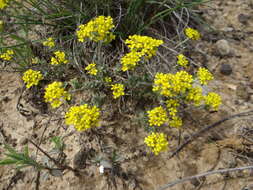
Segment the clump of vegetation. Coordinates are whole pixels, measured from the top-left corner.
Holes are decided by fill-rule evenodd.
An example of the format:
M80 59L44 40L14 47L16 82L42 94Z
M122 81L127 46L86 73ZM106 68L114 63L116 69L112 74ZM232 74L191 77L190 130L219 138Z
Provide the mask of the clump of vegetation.
M145 106L132 109L137 111L130 114L137 116L140 112L145 113L141 120L144 127L149 129L147 136L142 143L147 145L151 154L158 155L162 152L168 150L169 143L168 135L164 132L164 128L182 128L184 123L183 112L186 106L192 106L217 111L221 103L221 97L214 92L204 92L204 88L214 77L206 68L193 66L191 60L183 54L183 50L175 51L171 62L172 68L162 58L161 52L166 50L169 36L156 35L151 29L158 30L154 25L159 23L168 24L165 20L170 18L170 13L202 3L204 1L151 1L137 0L116 2L108 0L98 1L83 1L79 0L74 3L70 0L62 1L38 1L25 0L21 2L13 0L13 1L0 1L1 16L15 19L11 26L17 24L17 30L24 35L20 36L14 32L9 35L7 31L2 34L0 59L22 74L26 88L32 91L35 88L43 93L43 101L50 104L53 110L61 107L65 112L65 124L74 126L79 131L96 130L100 125L105 102L119 107L119 111L126 109L130 102L137 101L143 101ZM181 30L180 36L173 37L182 40L181 45L188 43L194 44L194 40L198 40L202 37L197 30L185 25ZM18 153L9 147L6 148L11 154L6 155L15 158L12 154L24 156L22 163L40 168L46 168L32 159L27 153ZM39 35L37 39L29 39L29 32L33 25L37 25L48 30L48 33ZM88 101L76 105L75 98L76 90L89 92L92 98ZM6 45L4 38L10 38L20 43L13 45ZM5 164L22 162L11 160L5 160ZM97 95L105 101L100 101L93 97ZM103 92L104 96L99 96Z

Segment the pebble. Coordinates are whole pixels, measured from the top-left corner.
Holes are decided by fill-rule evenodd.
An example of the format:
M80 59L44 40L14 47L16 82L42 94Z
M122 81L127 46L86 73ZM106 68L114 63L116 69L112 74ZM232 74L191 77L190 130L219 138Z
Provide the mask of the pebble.
M239 22L241 22L243 24L247 24L247 22L250 18L250 16L246 15L242 13L243 14L239 14L238 17Z
M231 49L229 44L227 40L223 39L218 41L217 41L215 45L217 49L217 53L221 56L225 56L230 54L231 53Z
M220 70L221 74L226 75L230 75L232 72L232 68L230 64L222 64L220 68Z

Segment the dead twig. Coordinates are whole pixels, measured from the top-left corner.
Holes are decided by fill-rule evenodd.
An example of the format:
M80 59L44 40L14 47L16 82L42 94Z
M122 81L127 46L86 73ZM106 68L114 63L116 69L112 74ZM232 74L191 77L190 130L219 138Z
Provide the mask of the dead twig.
M175 181L167 184L157 190L165 190L170 187L172 187L177 184L185 182L193 179L200 178L202 177L211 175L219 173L224 173L237 171L244 170L248 170L253 169L253 165L251 166L249 166L234 168L223 169L211 171L200 174L193 176L188 177L181 179Z
M247 116L253 114L253 110L249 110L251 111L244 112L237 114L235 114L220 120L214 123L203 128L197 132L195 133L187 140L182 144L173 152L169 158L170 159L176 155L184 148L189 144L196 140L199 137L204 133L212 129L213 129L221 124L226 121L234 118L239 117Z
M40 175L41 175L40 171L37 172L36 181L36 185L35 189L38 190L39 190L40 182Z
M56 166L63 170L67 169L73 172L77 175L79 174L78 170L74 169L71 167L67 165L63 165L57 161L57 160L52 157L46 152L35 143L31 140L29 140L30 143L34 145L37 149L50 159L52 161L53 161Z
M49 125L52 118L52 115L51 115L46 124L41 136L39 141L39 145L37 146L40 146L43 140L44 135ZM36 151L36 158L38 153L38 148Z

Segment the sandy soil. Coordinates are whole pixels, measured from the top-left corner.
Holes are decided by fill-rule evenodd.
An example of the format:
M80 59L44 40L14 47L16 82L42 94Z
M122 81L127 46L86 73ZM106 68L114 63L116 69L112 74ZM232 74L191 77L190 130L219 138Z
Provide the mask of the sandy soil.
M102 127L98 129L95 137L88 133L79 133L70 127L66 128L61 119L53 118L46 114L40 114L40 108L32 106L27 99L26 93L20 98L23 86L20 76L14 73L1 72L0 79L0 157L4 158L3 147L5 141L20 151L27 143L27 137L38 143L41 141L41 147L49 152L53 147L49 139L56 135L63 136L66 144L65 153L67 157L66 162L72 166L77 154L81 150L88 151L93 147L96 151L96 157L102 157L107 161L115 149L120 158L112 174L99 174L99 167L94 164L83 169L84 175L78 178L71 172L67 172L61 177L54 177L41 172L40 189L47 190L65 189L70 190L102 190L106 189L155 190L167 183L185 177L212 170L245 166L252 164L253 140L252 125L253 117L240 117L223 123L213 130L204 135L185 148L179 155L169 159L170 152L162 154L156 157L147 155L142 140L146 135L143 130L130 122L129 118L113 119L105 119ZM181 141L186 140L189 136L203 127L215 122L232 114L243 112L253 109L253 2L248 0L216 0L201 8L204 18L216 32L204 32L202 41L198 42L192 58L197 60L199 64L206 65L214 74L215 78L210 87L222 96L223 104L220 111L213 113L204 113L200 111L193 111L185 120L185 129L181 135ZM217 174L176 185L169 189L176 190L189 190L200 189L205 190L216 189L241 190L247 187L253 186L253 176L252 171L241 171L228 174ZM0 189L10 190L35 189L37 172L30 168L18 172L12 167L0 166ZM177 147L178 141L178 131L169 129L167 133L171 135L171 151ZM224 64L229 64L232 68L232 73L226 76L220 72ZM37 158L45 163L45 156L39 152ZM34 157L37 148L28 143ZM17 111L17 105L19 98L23 107ZM26 111L29 116L21 115ZM61 115L63 110L56 111ZM80 167L77 162L75 167Z

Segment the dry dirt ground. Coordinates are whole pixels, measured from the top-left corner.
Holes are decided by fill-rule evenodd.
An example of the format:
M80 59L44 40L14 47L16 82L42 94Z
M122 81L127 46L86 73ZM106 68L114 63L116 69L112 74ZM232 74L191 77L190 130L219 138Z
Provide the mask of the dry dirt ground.
M85 153L91 147L101 152L95 157L109 158L115 149L120 158L110 174L100 175L99 166L87 164L83 177L77 177L71 172L67 172L61 177L55 177L41 173L39 188L45 190L55 190L59 189L76 190L136 189L155 190L167 183L185 177L217 169L238 167L252 165L253 161L253 139L252 116L240 117L225 122L200 137L180 152L178 156L168 159L170 152L164 153L156 157L147 155L142 140L145 135L142 129L123 118L122 121L115 121L111 118L103 123L104 126L98 129L95 135L78 133L71 127L65 128L61 119L53 118L45 114L41 115L38 108L33 107L25 97L25 93L20 99L23 85L18 74L5 72L1 72L0 79L0 158L4 157L3 143L7 142L20 151L27 143L27 137L40 144L42 148L49 152L54 147L49 139L56 135L64 137L66 158L68 163L72 166L77 153L80 149ZM220 111L213 113L204 113L200 111L193 111L187 116L184 130L181 134L181 141L186 140L190 135L206 126L230 115L253 109L253 0L214 0L206 6L201 7L205 20L217 32L204 32L202 41L197 43L193 59L206 66L214 73L215 79L210 86L222 96L223 102ZM253 172L246 170L232 173L217 174L176 185L169 189L176 190L192 190L196 189L209 190L213 189L244 190L253 188ZM35 189L37 173L31 167L18 172L11 166L0 166L0 189L10 190ZM169 131L171 138L171 152L176 148L178 143L178 131ZM224 74L224 63L232 67L232 74ZM37 157L42 163L47 161L44 155L38 152ZM36 148L28 143L32 155L36 156ZM19 106L21 111L16 110L18 99L24 107ZM27 110L28 117L20 114ZM80 167L76 161L76 167ZM60 115L62 110L58 110Z

